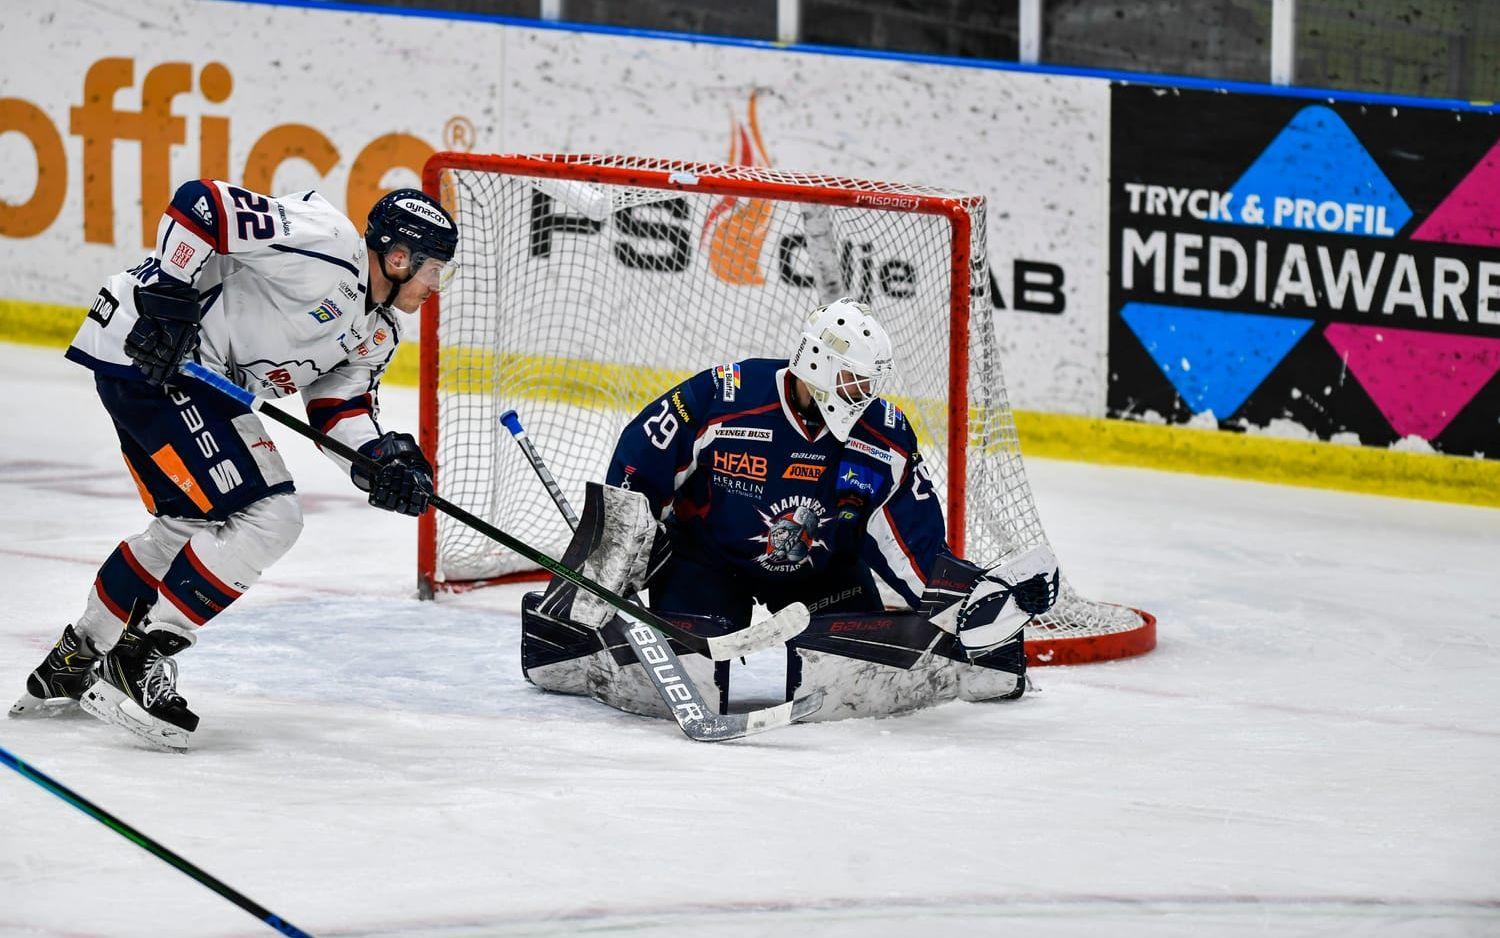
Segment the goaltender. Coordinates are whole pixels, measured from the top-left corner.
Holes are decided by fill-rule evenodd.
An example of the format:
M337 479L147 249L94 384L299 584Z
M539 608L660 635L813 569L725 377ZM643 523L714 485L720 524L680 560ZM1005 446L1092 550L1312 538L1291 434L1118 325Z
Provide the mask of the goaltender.
M808 630L788 644L786 692L822 690L828 697L816 720L905 712L957 697L972 700L1021 697L1026 687L1023 630L1028 619L1051 608L1059 581L1056 560L1046 546L1033 547L988 570L953 556L946 540L944 517L918 448L916 434L900 407L881 396L896 375L891 341L865 304L843 297L810 313L791 359L748 359L703 371L655 399L622 432L602 488L589 501L602 509L580 527L570 551L625 590L647 588L650 609L698 633L720 634L747 627L757 601L775 611L800 600L814 614ZM555 582L546 594L532 594L523 614L523 662L528 678L543 689L586 694L630 712L662 715L663 706L625 647L616 619L572 613L569 593ZM728 706L728 664L690 655L682 661L701 686L711 678L718 687L721 710ZM875 578L884 581L905 609L888 613Z

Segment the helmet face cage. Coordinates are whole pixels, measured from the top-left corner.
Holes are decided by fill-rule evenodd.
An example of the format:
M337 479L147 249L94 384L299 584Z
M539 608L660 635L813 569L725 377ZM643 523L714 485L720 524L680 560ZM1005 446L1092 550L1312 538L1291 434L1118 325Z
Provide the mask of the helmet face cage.
M804 326L800 344L789 364L790 370L808 386L822 418L836 438L845 442L851 429L872 401L884 394L894 381L895 370L889 337L871 316L867 305L843 297L812 312Z

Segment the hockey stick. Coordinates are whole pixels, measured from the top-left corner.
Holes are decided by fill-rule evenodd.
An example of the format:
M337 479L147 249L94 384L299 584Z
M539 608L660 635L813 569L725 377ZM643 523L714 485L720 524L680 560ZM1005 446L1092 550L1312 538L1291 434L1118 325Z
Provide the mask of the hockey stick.
M824 696L822 690L767 709L737 714L715 714L709 709L693 681L682 671L679 659L667 643L659 641L656 635L638 625L622 629L632 650L647 676L672 713L684 734L697 741L723 741L773 729L804 718L820 709ZM508 410L498 418L515 440L571 529L576 530L579 520L545 463L527 435L515 410ZM801 616L808 617L804 605Z
M793 609L784 619L773 618L728 636L704 638L663 619L471 513L434 494L430 499L431 506L505 546L553 574L563 578L637 620L716 660L727 660L779 644L805 629L808 617L805 608ZM373 474L378 472L378 464L366 456L266 402L197 363L185 363L181 369L182 373L266 416L331 452Z
M0 762L159 858L236 905L282 934L299 938L313 938L309 934L266 909L213 876L160 844L4 749L0 747Z

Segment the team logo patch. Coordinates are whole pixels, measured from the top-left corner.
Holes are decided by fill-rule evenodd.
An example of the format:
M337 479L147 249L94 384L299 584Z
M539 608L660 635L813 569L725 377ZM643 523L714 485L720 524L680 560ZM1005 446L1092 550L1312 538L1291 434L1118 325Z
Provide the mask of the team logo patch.
M721 389L722 399L726 402L733 402L736 397L737 390L741 385L741 378L740 365L736 362L717 366L714 371L714 376Z
M331 322L340 317L342 314L341 310L329 300L326 300L321 302L317 308L307 313L319 323L326 323Z
M797 481L816 482L821 478L826 467L807 463L791 463L784 472L782 478Z
M813 497L793 496L772 503L769 512L756 509L766 527L766 533L750 538L765 545L765 551L756 561L764 568L773 572L790 572L812 565L814 549L828 549L820 534L829 521L823 513L823 505Z
M206 223L212 224L214 220L213 213L206 196L200 196L195 202L193 208L194 213Z

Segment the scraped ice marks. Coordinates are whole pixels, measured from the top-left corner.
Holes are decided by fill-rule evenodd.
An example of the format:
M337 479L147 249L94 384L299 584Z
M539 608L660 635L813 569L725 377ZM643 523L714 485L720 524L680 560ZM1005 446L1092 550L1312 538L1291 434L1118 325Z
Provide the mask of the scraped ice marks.
M1209 411L1225 420L1238 409L1312 326L1312 320L1140 303L1127 303L1120 314L1193 414Z
M1323 333L1396 433L1403 437L1416 436L1429 440L1439 435L1500 369L1500 339L1331 322Z

